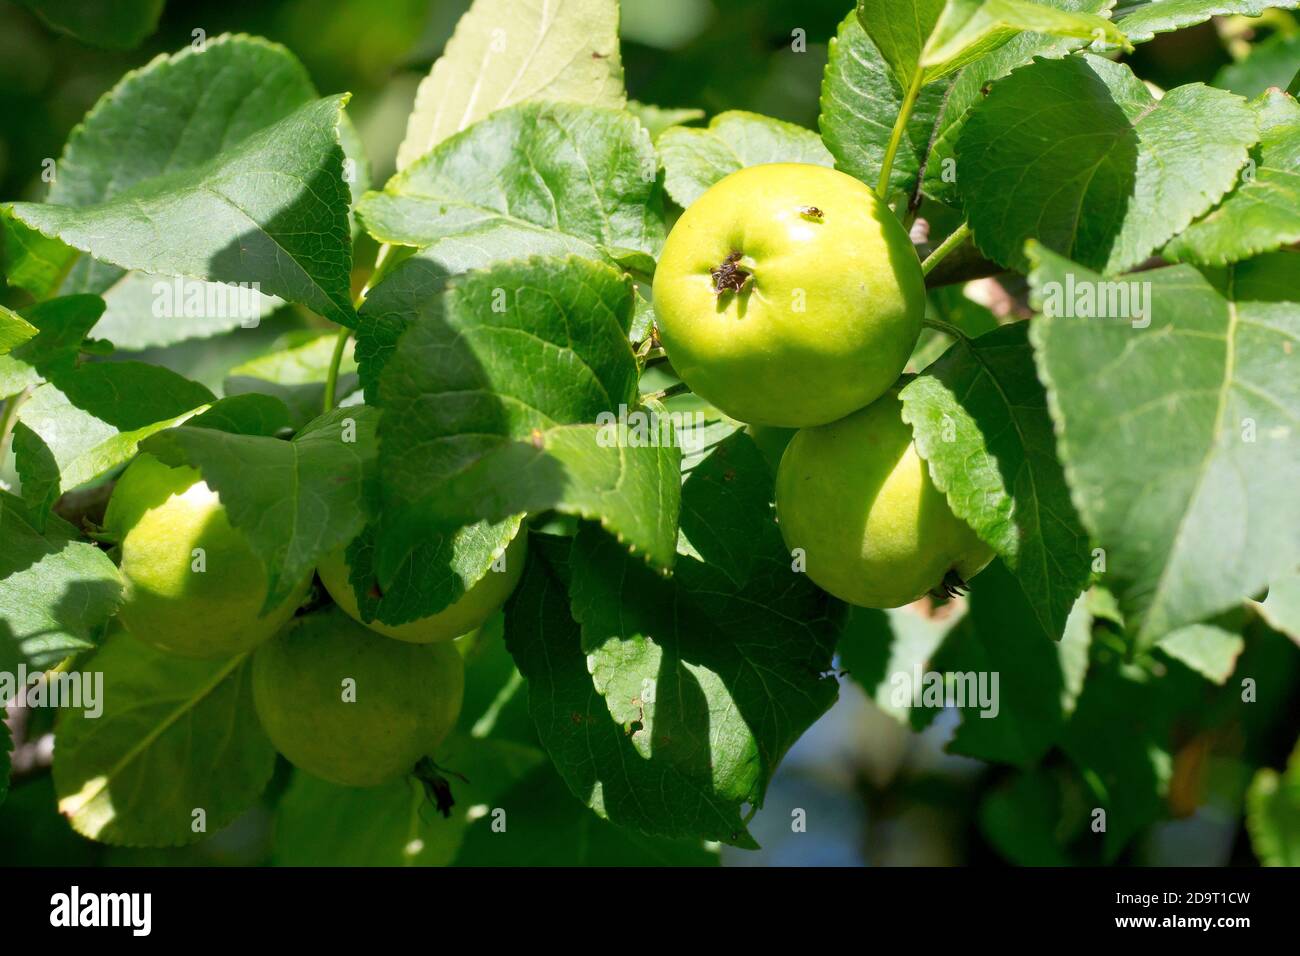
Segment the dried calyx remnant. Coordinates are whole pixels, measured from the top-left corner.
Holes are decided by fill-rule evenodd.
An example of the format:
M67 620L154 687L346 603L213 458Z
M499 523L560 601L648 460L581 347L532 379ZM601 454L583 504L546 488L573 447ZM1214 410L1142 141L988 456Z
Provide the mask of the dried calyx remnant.
M930 595L936 598L945 598L949 599L964 595L969 592L969 585L955 569L950 569L946 574L938 586L931 590Z
M751 276L750 272L736 265L742 254L738 251L733 251L716 267L710 270L714 285L714 291L718 296L727 291L738 293L743 290Z

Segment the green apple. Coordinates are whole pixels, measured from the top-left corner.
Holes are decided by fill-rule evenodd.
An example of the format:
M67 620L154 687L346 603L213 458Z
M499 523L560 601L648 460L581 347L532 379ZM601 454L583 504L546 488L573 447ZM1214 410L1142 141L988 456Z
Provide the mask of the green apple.
M392 641L365 628L333 607L300 617L254 653L252 672L253 699L260 721L273 745L294 765L328 781L347 786L374 786L408 773L442 742L459 717L464 689L463 658L452 644L420 645Z
M350 569L346 562L346 548L338 548L319 563L317 573L335 603L351 617L376 632L396 639L413 643L429 643L450 641L477 628L505 603L519 581L527 555L526 529L522 527L507 547L503 557L504 570L490 569L450 606L432 615L403 624L391 625L375 620L362 622L355 593L350 582Z
M124 596L118 614L126 629L137 638L169 653L196 658L229 656L252 649L284 625L301 604L310 583L309 575L295 587L290 597L263 616L262 609L269 590L266 569L243 533L231 525L218 496L192 467L169 467L150 454L142 454L129 466L117 482L105 516L105 529L120 542Z
M948 592L963 586L992 560L994 553L971 528L953 514L943 493L933 485L927 466L913 445L911 428L901 417L902 405L895 387L868 407L832 424L799 430L782 456L776 483L776 505L779 524L787 547L803 549L809 578L833 595L858 606L884 608L906 605L931 591Z
M874 401L898 379L918 338L925 307L925 289L919 261L905 229L871 189L852 177L822 166L784 163L747 167L722 179L686 209L666 241L653 281L653 301L659 333L675 371L695 392L735 419L755 425L801 427L832 422Z

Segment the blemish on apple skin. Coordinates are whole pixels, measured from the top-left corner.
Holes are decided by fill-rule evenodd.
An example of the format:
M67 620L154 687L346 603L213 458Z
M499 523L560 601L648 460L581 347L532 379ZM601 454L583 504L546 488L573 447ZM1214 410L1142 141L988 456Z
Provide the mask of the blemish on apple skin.
M714 285L715 295L721 296L726 291L738 293L742 291L751 277L751 273L744 269L739 268L736 264L743 254L739 251L732 251L718 266L710 270Z

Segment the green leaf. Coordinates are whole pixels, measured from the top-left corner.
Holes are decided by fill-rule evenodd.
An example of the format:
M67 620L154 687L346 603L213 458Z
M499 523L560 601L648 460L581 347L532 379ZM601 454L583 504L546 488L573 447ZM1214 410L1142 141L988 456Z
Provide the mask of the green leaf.
M117 607L123 586L117 570L105 553L91 544L77 540L77 530L56 516L49 519L43 532L39 531L23 503L16 497L0 491L0 670L14 673L20 663L33 670L48 669L74 653L92 647L103 626Z
M949 0L927 42L920 61L925 82L930 82L986 55L1023 32L1027 32L1101 42L1131 50L1131 45L1120 30L1106 18L1088 13L1064 9L1031 0Z
M425 536L448 529L436 514L445 483L489 453L559 425L595 422L600 413L636 407L638 370L627 338L634 306L632 281L608 266L576 258L536 258L506 263L458 277L401 339L381 378L380 466L383 506L376 565L381 585L387 586L411 549ZM603 451L617 457L618 448Z
M1013 775L1009 781L987 792L979 807L980 829L988 840L1012 863L1019 866L1069 866L1073 862L1061 844L1062 800L1058 777L1040 769L1033 769Z
M282 401L273 397L259 394L247 394L222 398L198 415L186 422L189 426L215 429L236 434L274 436L289 428L290 423L288 410Z
M956 627L932 662L935 672L956 676L952 692L958 694L957 707L964 717L947 749L952 752L985 760L1027 767L1039 761L1058 740L1083 688L1091 633L1091 619L1082 598L1076 601L1059 643L1055 634L1046 632L1019 587L1019 583L997 560L972 583L969 612L962 626Z
M720 858L715 850L706 849L698 840L670 840L648 837L602 820L573 798L560 776L550 767L540 767L502 795L491 809L503 811L504 817L487 814L477 819L467 828L455 866L656 866L660 867L717 866ZM493 828L497 820L505 823L504 830Z
M1222 265L1244 259L1300 241L1300 104L1289 94L1272 92L1252 104L1260 118L1261 138L1251 155L1250 175L1213 210L1175 237L1163 251L1167 258L1212 265Z
M362 620L367 623L373 620L396 626L434 615L446 609L459 600L484 577L520 530L521 516L515 513L496 523L476 520L452 533L435 533L415 541L411 550L390 578L381 580L375 566L375 525L370 525L348 545L346 556L349 578Z
M16 347L28 341L37 335L39 331L37 327L28 322L18 314L0 305L0 356L6 355Z
M1030 276L1036 306L1046 313L1031 321L1030 336L1059 437L1058 450L1080 516L1106 557L1105 582L1144 647L1182 626L1197 623L1254 594L1300 563L1300 543L1292 532L1300 523L1300 503L1286 478L1300 470L1295 437L1300 410L1300 383L1288 370L1288 352L1300 331L1296 254L1280 252L1240 264L1213 281L1185 265L1141 273L1131 290L1146 300L1141 319L1080 316L1078 290L1089 290L1108 298L1099 276L1046 250L1033 247L1034 268Z
M1124 15L1119 18L1117 25L1133 43L1147 42L1157 34L1175 31L1202 23L1214 16L1242 15L1257 16L1269 8L1295 9L1297 0L1149 0L1135 4L1125 4Z
M901 89L927 84L989 54L1021 33L1028 32L1088 40L1100 40L1130 50L1124 35L1109 20L1092 14L1028 0L902 0L859 0L857 10L859 20L892 69Z
M56 731L58 744L53 769L60 809L78 833L100 842L130 846L174 846L192 843L224 827L252 805L271 777L276 755L254 715L247 655L216 661L188 660L164 654L117 631L85 665L84 673L102 675L101 714L90 717L84 709L62 709ZM203 812L204 830L195 827L199 810Z
M1105 830L1101 838L1103 860L1112 863L1133 836L1165 814L1172 761L1169 739L1174 709L1169 706L1166 690L1143 672L1113 663L1093 667L1062 740L1062 749L1082 772L1092 788L1088 813L1097 808L1105 810Z
M1246 797L1246 823L1254 852L1264 866L1300 866L1300 745L1281 774L1270 768L1262 768L1256 773Z
M86 336L103 312L104 304L98 297L85 295L63 297L32 305L21 311L21 318L37 330L37 334L15 348L8 355L0 355L0 397L7 397L39 384L42 380L68 372L74 368Z
M655 144L665 171L665 185L669 195L679 206L686 207L722 178L745 167L778 162L801 163L831 166L834 160L816 133L799 126L757 114L739 111L730 111L716 115L705 130L678 126L661 134Z
M440 746L436 755L439 765L458 776L449 777L454 803L449 820L441 817L417 780L409 776L379 787L355 788L331 784L301 771L296 772L276 811L274 861L281 866L447 866L454 861L470 824L469 811L500 806L503 794L545 758L538 749L518 744L454 735Z
M960 206L960 197L957 185L956 144L971 109L983 100L991 84L1010 74L1016 68L1029 65L1035 57L1059 58L1086 43L1083 39L1055 36L1045 33L1025 32L1016 36L998 48L962 68L954 77L934 126L933 144L926 162L923 187L926 194L950 205ZM1114 0L1046 0L1051 6L1067 11L1102 14ZM918 105L924 101L927 86Z
M856 14L861 25L892 70L900 88L908 89L920 64L922 52L947 4L945 0L858 0Z
M835 167L873 186L878 182L883 157L903 99L903 89L852 12L839 26L837 36L830 41L829 58L821 86L819 126L825 146L834 157ZM941 116L946 115L945 103L949 95L947 82L925 85L915 103L891 171L890 190L912 191Z
M1090 575L1090 545L1073 506L1059 461L1045 391L1035 375L1027 322L1015 322L974 339L959 339L942 357L902 389L903 417L912 427L917 451L928 463L930 475L958 517L968 524L996 551L1016 577L1043 630L1055 640L1064 632L1066 617Z
M1276 33L1252 47L1245 59L1226 65L1217 72L1211 85L1228 90L1242 96L1253 98L1265 93L1271 86L1284 91L1296 73L1297 65L1300 61L1300 33L1290 34Z
M403 332L413 324L437 313L441 307L441 295L451 274L462 271L462 262L447 262L440 258L443 247L436 247L411 256L397 265L371 290L359 311L355 351L360 383L369 404L381 405L379 382L383 369L392 355ZM489 254L480 262L474 262L471 267L480 268L491 264L492 258ZM447 244L447 252L455 247ZM472 249L462 245L461 250Z
M357 210L368 232L382 242L422 247L444 240L477 248L474 265L492 258L516 258L524 255L572 253L598 259L637 253L647 267L662 245L664 230L655 174L657 166L649 135L629 113L608 108L571 104L543 103L519 105L499 112L447 140L389 180L382 191L367 194Z
M1157 646L1165 653L1189 667L1214 683L1223 685L1234 671L1245 644L1240 632L1241 622L1237 620L1235 628L1226 622L1211 622L1194 624L1179 629L1163 637Z
M51 481L46 510L61 493L80 487L132 459L141 440L188 419L216 399L208 389L165 368L138 362L89 363L36 388L21 408L18 417L24 428L22 440L14 442L18 469L24 480L24 498L35 504L28 477L40 475Z
M502 108L529 100L548 100L618 108L624 105L623 73L618 42L619 5L613 0L557 0L553 3L521 5L510 0L475 0L426 78L421 82L397 158L398 169L405 169L444 140Z
M1229 93L1194 84L1171 90L1158 102L1128 67L1091 55L1037 61L994 85L988 97L970 113L957 144L960 189L975 243L985 255L1008 267L1026 271L1025 240L1034 239L1090 268L1111 274L1137 265L1216 203L1232 186L1258 136L1258 124L1248 104Z
M573 792L602 816L644 833L667 837L693 836L752 847L740 813L742 805L760 806L771 775L787 749L836 699L836 682L829 676L834 630L826 596L793 570L770 510L771 476L752 441L738 435L726 441L690 475L683 488L683 544L672 580L656 576L599 529L586 525L578 532L566 567L556 568L553 548L537 547L506 615L507 643L530 687L530 706L543 742ZM561 574L569 577L567 598Z
M267 569L269 582L264 612L283 602L326 554L348 543L363 529L367 515L367 489L375 454L374 433L378 412L363 406L334 409L315 420L288 442L263 436L233 434L211 428L185 426L155 435L143 448L172 466L188 465L199 469L206 483L218 493L233 526L242 530Z
M69 277L68 290L102 292L120 280L122 268L222 282L257 282L265 290L349 325L354 320L348 291L351 256L347 219L348 193L339 138L341 96L312 102L314 91L300 63L283 48L247 36L211 39L204 48L158 58L107 93L68 140L47 204L16 203L9 207L10 216L27 226L103 261L79 261Z
M667 129L703 120L707 114L702 110L694 108L667 108L631 100L626 105L626 109L634 115L655 141Z
M23 289L38 301L48 298L64 280L78 257L77 252L55 239L51 239L15 220L6 209L0 208L0 226L4 234L3 257L4 277L9 285Z
M0 719L0 805L3 805L4 801L8 794L11 769L10 753L13 747L12 737L7 724Z
M562 425L532 434L529 439L496 446L440 486L437 497L431 500L429 513L450 525L466 524L481 518L496 522L524 512L551 510L601 522L631 553L643 552L646 560L660 568L671 569L675 555L680 494L681 449L675 444L639 444L624 425Z
M915 673L929 671L931 660L952 630L962 621L965 608L963 604L949 604L927 616L910 607L887 609L849 607L837 646L840 664L882 711L903 724L919 728L934 716L917 705L910 691Z
M166 0L51 0L18 0L21 4L31 10L48 26L91 46L112 49L133 49L155 31Z

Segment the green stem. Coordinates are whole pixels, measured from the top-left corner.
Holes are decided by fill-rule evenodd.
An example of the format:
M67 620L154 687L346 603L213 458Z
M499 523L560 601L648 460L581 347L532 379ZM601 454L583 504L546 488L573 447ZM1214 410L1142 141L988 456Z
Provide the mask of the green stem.
M642 396L642 401L661 401L679 394L684 394L690 391L690 387L684 382L678 382L673 385L661 390L652 393L648 393Z
M881 173L876 191L882 201L888 201L889 182L895 157L902 140L915 103L921 88L922 70L918 67L915 72L912 82L903 100L890 137L883 160Z
M337 337L326 379L323 407L324 412L330 412L335 406L337 384L339 369L346 345L351 334L351 330L345 327L341 327Z
M963 243L970 234L970 228L968 223L964 222L956 229L937 247L925 258L921 265L923 275L928 276L939 263L956 248Z
M941 332L957 340L967 339L968 337L965 332L956 326L940 320L930 319L923 319L922 324L924 326Z

